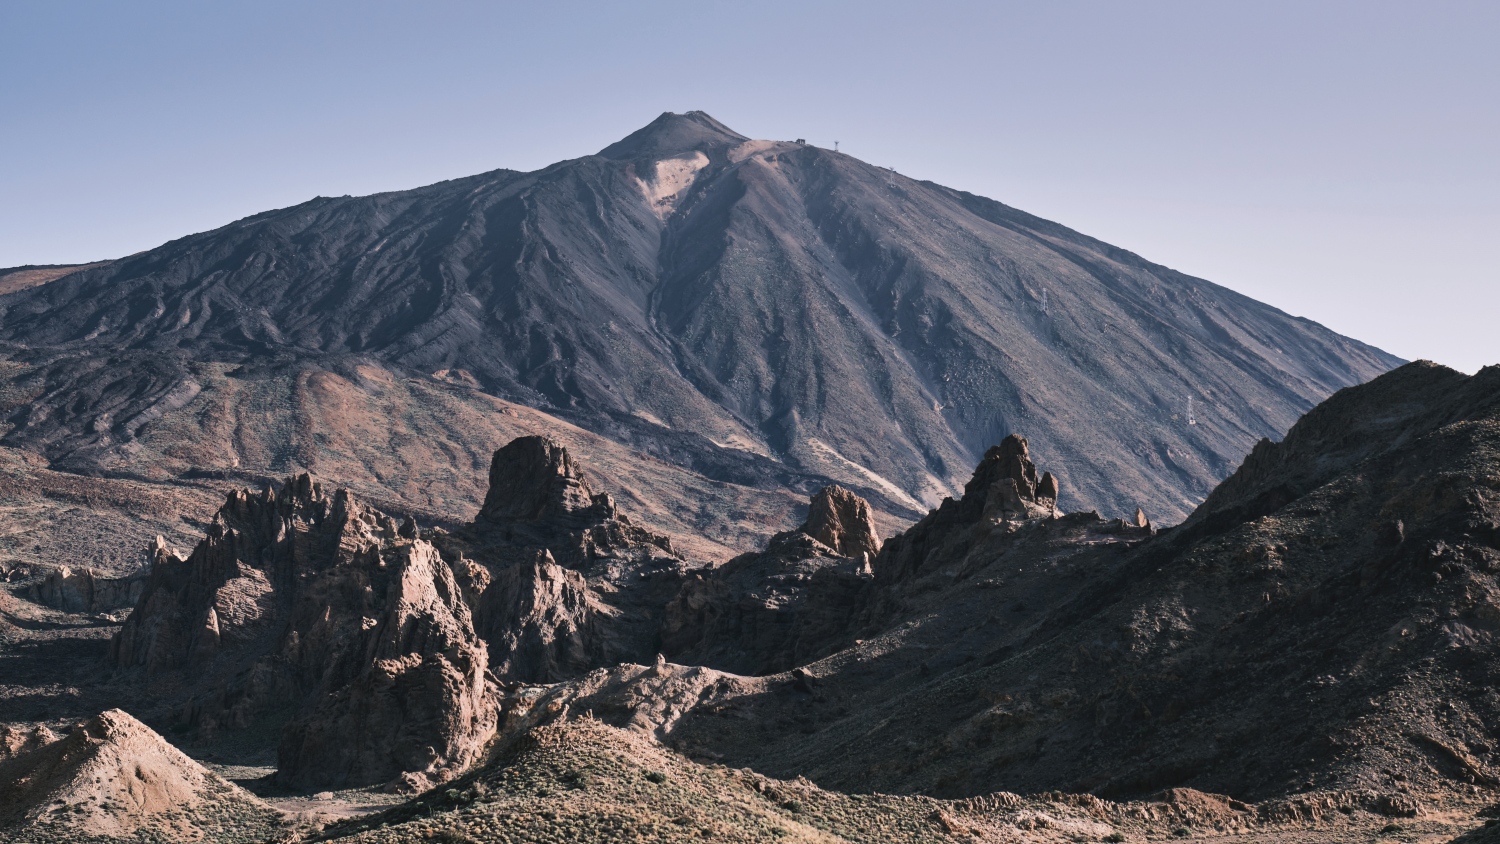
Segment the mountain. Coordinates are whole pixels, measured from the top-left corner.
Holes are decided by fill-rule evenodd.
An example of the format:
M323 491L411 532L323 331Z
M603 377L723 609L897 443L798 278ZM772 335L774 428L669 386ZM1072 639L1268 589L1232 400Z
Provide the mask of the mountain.
M1 445L45 455L53 469L174 482L215 474L254 478L310 470L411 510L448 512L479 503L472 472L501 444L480 420L506 407L531 407L557 428L580 428L718 484L709 513L670 492L653 502L698 535L735 521L733 500L749 491L810 493L834 480L866 497L892 527L957 492L979 455L1012 430L1029 430L1031 446L1058 475L1061 507L1128 514L1140 506L1160 522L1183 518L1261 437L1278 437L1300 414L1339 388L1369 380L1399 360L1309 322L1001 204L802 143L747 139L702 113L667 114L603 151L528 173L500 170L411 190L363 197L316 198L104 264L12 272L0 295ZM796 523L793 507L716 541L767 537Z

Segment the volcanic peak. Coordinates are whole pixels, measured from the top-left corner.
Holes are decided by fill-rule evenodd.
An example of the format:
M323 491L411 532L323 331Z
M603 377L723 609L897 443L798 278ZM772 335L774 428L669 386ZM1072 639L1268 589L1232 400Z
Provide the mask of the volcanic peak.
M695 110L680 114L665 112L646 126L601 150L599 156L615 160L668 156L694 151L712 153L733 147L749 139L726 126L704 112Z

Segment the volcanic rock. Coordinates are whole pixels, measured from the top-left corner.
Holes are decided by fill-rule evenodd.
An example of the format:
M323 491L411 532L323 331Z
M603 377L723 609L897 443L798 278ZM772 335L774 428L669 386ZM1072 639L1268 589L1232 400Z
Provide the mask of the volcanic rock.
M862 560L865 554L872 558L880 550L880 539L868 502L840 486L834 485L825 488L812 498L808 516L800 531L832 549L838 555Z
M76 728L67 737L33 740L0 762L0 830L31 839L67 840L78 834L118 839L139 834L158 840L197 840L232 824L248 834L270 835L282 826L279 814L246 791L208 771L124 711L110 709Z
M153 551L150 580L142 599L111 643L111 657L119 667L142 668L150 676L191 670L199 687L213 690L193 707L194 726L212 728L220 722L243 727L256 710L304 695L319 682L331 661L361 633L361 619L374 615L381 605L368 587L390 576L379 551L397 535L394 520L362 504L345 489L328 494L306 474L288 481L279 492L232 492L191 555L183 560L160 543Z
M505 525L515 523L539 522L558 523L571 521L576 513L578 522L613 519L617 516L607 495L595 496L569 457L567 450L555 441L542 437L520 437L495 452L489 473L489 490L476 522Z
M40 604L66 612L96 614L134 607L144 593L149 577L149 571L145 569L122 577L109 577L88 567L74 568L66 565L49 570L40 582L29 587L26 596Z
M434 541L452 563L460 588L473 611L475 630L489 645L490 668L501 679L551 683L598 667L625 662L644 662L657 652L661 610L679 587L687 565L667 537L633 525L607 494L593 492L582 470L561 444L543 437L523 437L495 452L485 504L471 526L434 536Z
M704 665L741 674L761 675L783 672L846 647L869 614L869 557L880 548L866 501L835 485L813 495L808 519L800 529L774 536L766 551L744 554L719 567L693 571L666 609L661 634L664 651L677 662Z
M317 703L284 730L279 746L278 779L286 784L307 787L335 787L387 781L412 773L431 783L449 780L477 760L494 730L499 707L496 688L486 680L487 647L474 633L469 613L452 573L431 544L419 540L396 547L392 564L400 569L395 583L389 588L384 610L378 617L361 621L365 629L362 642L344 651L343 659L328 671Z

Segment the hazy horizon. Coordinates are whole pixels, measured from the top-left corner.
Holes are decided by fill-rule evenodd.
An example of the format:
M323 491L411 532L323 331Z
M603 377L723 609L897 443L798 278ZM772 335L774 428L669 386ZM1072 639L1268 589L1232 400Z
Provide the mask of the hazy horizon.
M113 259L309 197L404 189L502 167L527 170L594 152L667 111L702 110L750 137L807 140L924 179L994 198L1408 358L1429 358L1466 371L1500 361L1500 274L1487 254L1500 220L1500 160L1497 155L1500 10L1480 4L1272 4L1237 10L1175 4L1062 3L1041 9L1012 4L760 4L753 8L670 3L505 8L457 3L415 8L383 3L193 5L155 2L126 9L100 3L12 4L0 9L0 105L7 117L0 182L0 266Z

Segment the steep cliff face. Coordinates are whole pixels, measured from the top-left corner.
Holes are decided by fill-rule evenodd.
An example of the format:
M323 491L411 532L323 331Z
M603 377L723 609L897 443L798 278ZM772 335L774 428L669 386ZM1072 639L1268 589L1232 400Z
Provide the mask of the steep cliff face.
M1170 522L1187 514L1258 438L1279 435L1304 411L1340 387L1362 382L1399 362L1378 350L1004 205L804 144L748 139L701 113L669 114L602 152L528 173L501 170L396 193L314 200L0 294L0 341L10 362L5 444L43 452L60 467L148 472L153 432L178 420L264 412L235 405L236 383L220 384L210 363L246 381L381 367L413 377L461 384L538 408L716 479L806 492L833 479L890 512L918 514L957 488L984 448L1022 427L1066 482L1064 506L1127 513L1139 504ZM304 430L314 410L299 406L288 421L295 446L235 454L186 442L167 449L176 461L284 474L339 455ZM463 476L473 433L451 426L457 448L414 451ZM407 424L401 408L386 408L390 430ZM384 474L366 465L361 481L386 485ZM1200 410L1196 426L1182 418L1190 397Z

